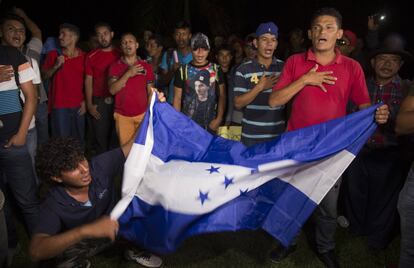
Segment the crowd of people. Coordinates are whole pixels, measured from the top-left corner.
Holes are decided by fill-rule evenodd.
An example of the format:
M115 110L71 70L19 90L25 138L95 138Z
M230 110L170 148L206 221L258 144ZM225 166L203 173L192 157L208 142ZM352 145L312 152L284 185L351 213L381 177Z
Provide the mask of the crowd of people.
M414 85L398 76L401 66L412 59L412 55L404 49L405 43L400 34L390 34L383 40L379 41L378 24L369 16L365 49L361 49L361 42L351 30L342 29L342 16L335 8L321 8L312 15L307 33L298 27L289 33L287 49L278 53L279 27L273 22L263 22L243 40L233 35L226 38L216 37L213 42L203 33L193 33L189 22L181 21L174 26L173 37L176 46L166 49L161 35L146 31L142 42L131 32L123 33L117 46L111 24L101 22L95 25L94 48L86 52L79 47L80 29L75 25L66 22L59 26L59 36L48 38L43 45L42 32L22 9L14 8L12 13L5 15L0 23L0 265L11 260L10 251L18 245L14 217L21 214L30 239L29 252L32 260L46 267L90 267L90 257L113 245L117 239L118 222L107 217L118 199L114 179L122 174L122 168L153 93L159 91L158 98L167 102L214 136L220 127L234 125L241 126L241 143L250 146L277 138L280 134L335 119L379 103L374 119L379 126L351 165L325 197L313 214L316 255L326 267L340 267L335 250L335 232L339 216L350 224L350 232L368 237L368 247L376 252L385 249L400 229L401 233L400 267L412 267L414 260L414 172L410 167L413 156L411 135L414 131ZM127 244L125 258L147 267L161 267L161 257ZM288 247L278 246L270 251L269 258L276 263L280 262L296 249L296 240ZM48 191L39 198L38 189L43 184L48 184Z

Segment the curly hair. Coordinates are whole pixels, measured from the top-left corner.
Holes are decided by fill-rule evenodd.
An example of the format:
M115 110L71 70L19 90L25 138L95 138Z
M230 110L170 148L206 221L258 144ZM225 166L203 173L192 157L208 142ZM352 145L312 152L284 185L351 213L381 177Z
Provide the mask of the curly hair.
M75 169L81 161L85 159L84 153L82 148L80 144L76 139L70 138L52 138L46 143L40 146L37 152L36 157L36 168L39 177L46 181L50 181L52 177L59 177L63 171L67 171Z

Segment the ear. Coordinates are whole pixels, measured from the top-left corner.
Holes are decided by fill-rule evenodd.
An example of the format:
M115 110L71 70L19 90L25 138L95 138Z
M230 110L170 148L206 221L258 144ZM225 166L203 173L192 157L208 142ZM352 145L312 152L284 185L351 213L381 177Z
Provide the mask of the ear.
M112 38L114 37L114 32L112 32L114 31L110 32L111 39Z
M312 34L310 28L307 32L308 38L310 40L312 40Z
M55 182L60 183L62 183L63 182L60 177L52 176L50 179Z
M337 39L341 39L343 36L343 29L340 29L338 30Z
M256 49L257 49L257 39L253 39L253 44Z

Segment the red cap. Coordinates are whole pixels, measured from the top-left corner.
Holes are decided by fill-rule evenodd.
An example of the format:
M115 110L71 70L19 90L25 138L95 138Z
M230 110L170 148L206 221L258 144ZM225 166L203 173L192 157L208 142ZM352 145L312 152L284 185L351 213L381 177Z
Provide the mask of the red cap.
M345 30L343 34L350 42L350 45L354 47L356 46L357 42L357 38L356 34L349 30Z

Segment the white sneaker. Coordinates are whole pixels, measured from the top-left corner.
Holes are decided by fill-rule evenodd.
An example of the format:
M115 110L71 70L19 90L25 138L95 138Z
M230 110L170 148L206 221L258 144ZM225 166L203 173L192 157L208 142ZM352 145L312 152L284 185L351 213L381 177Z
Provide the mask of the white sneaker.
M162 263L162 259L159 257L146 251L140 251L129 249L124 252L124 254L126 259L129 260L134 261L139 264L145 267L154 268L156 268L161 267Z

